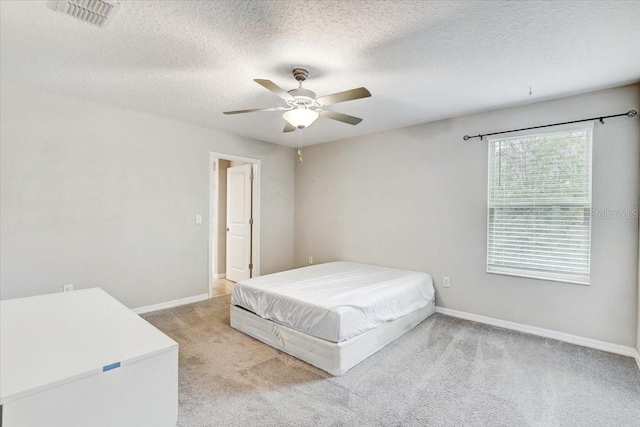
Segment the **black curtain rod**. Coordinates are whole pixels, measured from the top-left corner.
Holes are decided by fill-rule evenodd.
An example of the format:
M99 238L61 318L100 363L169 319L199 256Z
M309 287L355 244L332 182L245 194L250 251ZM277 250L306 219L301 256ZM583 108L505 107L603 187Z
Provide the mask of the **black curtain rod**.
M631 118L637 116L637 111L631 110L626 113L624 113L613 115L597 117L586 119L572 121L552 124L531 127L504 131L484 134L480 134L473 136L466 135L462 138L466 141L473 138L480 138L480 140L487 136L502 134L534 129L543 128L562 125L583 122L598 120L604 125L604 119L625 116Z

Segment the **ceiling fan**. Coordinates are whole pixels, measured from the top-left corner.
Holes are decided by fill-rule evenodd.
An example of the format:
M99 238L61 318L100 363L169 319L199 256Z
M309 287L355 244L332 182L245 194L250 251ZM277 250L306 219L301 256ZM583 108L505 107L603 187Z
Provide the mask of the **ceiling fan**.
M302 82L308 78L308 71L301 68L295 68L292 75L299 83L299 88L286 91L271 81L262 79L253 79L259 84L274 93L286 102L287 107L279 107L229 111L223 113L228 115L264 111L285 111L283 117L286 122L283 132L293 132L296 128L301 129L309 126L320 117L328 118L353 125L360 123L363 119L326 109L327 106L343 102L369 97L371 93L363 87L336 93L318 98L314 92L302 87Z

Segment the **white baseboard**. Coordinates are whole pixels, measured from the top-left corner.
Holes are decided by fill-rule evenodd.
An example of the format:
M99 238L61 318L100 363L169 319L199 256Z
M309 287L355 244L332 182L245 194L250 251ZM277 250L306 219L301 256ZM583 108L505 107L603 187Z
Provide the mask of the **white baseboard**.
M638 368L640 371L640 352L637 351L639 350L636 350L635 355L635 360Z
M436 312L446 315L476 322L539 336L599 350L630 357L635 357L638 363L637 351L634 348L578 336L513 322L498 319L441 307L436 307Z
M215 274L214 277L216 279L222 279L226 278L226 273L222 273L220 274Z
M202 301L209 298L209 294L203 294L179 299L156 304L141 307L133 309L132 310L134 313L141 314L159 310Z

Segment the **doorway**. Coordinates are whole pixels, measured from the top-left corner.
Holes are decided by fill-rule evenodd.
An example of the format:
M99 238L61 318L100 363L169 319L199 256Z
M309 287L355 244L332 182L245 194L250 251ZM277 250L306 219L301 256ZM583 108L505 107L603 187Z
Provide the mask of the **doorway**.
M260 275L260 177L261 173L260 160L241 156L210 152L210 179L209 192L210 196L209 217L209 297L218 291L224 279L235 281Z

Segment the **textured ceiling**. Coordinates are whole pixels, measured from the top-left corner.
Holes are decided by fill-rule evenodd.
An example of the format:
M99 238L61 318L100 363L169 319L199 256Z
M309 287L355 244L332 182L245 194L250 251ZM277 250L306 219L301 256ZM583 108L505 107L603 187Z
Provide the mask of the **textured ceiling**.
M0 78L42 90L195 124L285 145L302 146L417 124L479 111L532 102L640 81L640 1L556 1L552 2L498 1L269 1L124 1L111 26L103 30L48 9L43 1L0 1ZM357 127L322 118L306 130L282 134L284 122L279 111L225 117L224 110L285 106L280 99L251 80L255 78L270 79L287 90L297 86L290 70L301 65L311 71L305 86L320 96L365 85L374 96L337 105L332 109L365 119Z

